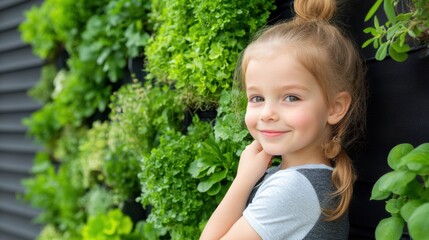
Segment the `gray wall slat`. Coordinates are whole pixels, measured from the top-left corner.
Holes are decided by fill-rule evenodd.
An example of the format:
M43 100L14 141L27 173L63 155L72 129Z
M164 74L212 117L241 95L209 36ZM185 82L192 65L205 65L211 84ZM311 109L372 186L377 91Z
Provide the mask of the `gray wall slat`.
M0 232L3 232L8 233L12 235L12 234L23 239L34 239L34 236L40 231L40 227L33 223L32 222L32 221L25 217L23 217L16 215L10 215L0 211Z
M18 236L15 235L10 233L2 232L0 228L0 239L9 240L20 240L35 239L33 238L25 238Z
M34 3L30 1L26 2L22 2L21 4L17 4L12 7L7 8L0 12L0 31L8 29L15 28L24 20L24 12L29 9L30 9L33 4L34 6Z
M5 171L21 173L30 173L33 163L34 155L33 153L13 152L0 152L0 171Z
M23 118L29 117L28 116L30 112L17 112L15 113L0 113L0 132L17 132L21 133L26 132L27 128L22 122Z
M9 30L1 32L0 33L0 52L2 52L8 50L14 49L25 46L25 44L21 39L20 33L14 29L9 29Z
M40 146L35 145L33 141L24 133L6 133L2 132L4 133L0 133L0 151L10 152L14 152L15 151L29 153L38 151L42 150Z
M40 70L44 62L33 54L32 49L21 40L20 33L17 28L24 18L24 12L28 10L34 5L40 5L44 0L0 0L0 240L25 240L36 239L42 227L32 222L34 218L40 211L31 208L17 197L23 194L25 189L21 184L22 180L29 177L35 153L43 149L39 146L35 145L27 135L26 128L22 123L22 119L28 117L42 105L27 95L27 91L36 84L40 77Z
M18 69L29 68L43 65L43 61L39 58L33 55L31 47L27 46L27 47L16 49L15 50L6 52L0 53L0 73L14 70Z
M33 218L37 216L40 212L40 210L36 210L25 204L23 204L23 199L21 203L21 200L17 201L17 198L22 200L22 196L18 196L17 197L15 193L5 193L0 195L2 199L0 203L0 209L4 212L12 214L16 214L23 217Z
M0 171L0 190L2 190L6 192L13 192L19 194L23 193L24 192L24 188L21 184L21 180L29 177L29 175L27 174L21 174L6 172Z
M27 90L34 86L40 77L40 66L33 68L21 69L16 71L12 71L0 74L0 93L5 92L11 92Z
M4 0L0 1L0 9L4 11L5 9L21 3L27 1L25 0Z
M5 112L30 111L32 111L38 108L40 108L41 104L37 102L28 96L26 91L21 91L23 92L18 92L4 93L0 94L0 113Z

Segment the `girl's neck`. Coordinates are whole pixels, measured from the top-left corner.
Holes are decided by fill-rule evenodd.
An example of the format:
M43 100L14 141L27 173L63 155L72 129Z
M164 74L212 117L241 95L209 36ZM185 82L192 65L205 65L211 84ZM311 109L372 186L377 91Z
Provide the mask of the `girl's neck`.
M310 164L323 164L329 166L331 166L330 161L329 159L325 157L323 153L317 153L319 154L315 154L304 156L299 156L291 154L282 156L281 167L281 169L284 169L288 168L293 167Z

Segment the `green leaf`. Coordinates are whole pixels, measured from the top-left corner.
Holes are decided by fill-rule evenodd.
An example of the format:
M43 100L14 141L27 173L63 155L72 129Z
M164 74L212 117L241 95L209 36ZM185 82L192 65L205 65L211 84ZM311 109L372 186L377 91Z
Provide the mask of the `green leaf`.
M125 215L124 214L117 228L117 233L120 234L127 234L131 233L133 227L133 223L130 217Z
M374 16L375 13L383 1L384 0L377 0L374 4L370 9L366 16L364 21L366 22L367 21L373 16Z
M213 181L208 180L207 181L203 181L198 184L197 190L200 192L206 192L216 183L211 182Z
M429 203L425 203L414 210L414 213L409 217L408 226L409 231L411 236L413 239L424 240L429 240L429 236L428 232L429 226Z
M226 176L228 171L226 170L228 169L225 169L220 172L217 172L213 174L209 177L209 180L213 182L214 183L220 182L221 180L225 179Z
M364 29L363 32L369 34L367 33L371 33L371 35L375 36L377 32L377 30L373 27L368 27Z
M404 199L400 198L398 199L391 199L386 202L386 211L392 214L394 214L399 213L401 209L405 202Z
M389 48L389 54L393 60L395 60L397 62L403 62L407 60L408 56L408 54L404 52L397 52L393 46L394 45L390 45Z
M401 53L405 53L409 51L410 50L410 46L406 43L403 42L406 40L399 39L398 40L393 43L392 42L392 46L397 52Z
M416 178L406 185L401 187L394 190L393 193L397 194L401 196L406 196L412 199L417 198L419 197L423 188L420 182Z
M221 190L222 186L220 182L218 182L212 186L208 192L207 190L207 194L210 196L213 196L218 194Z
M382 182L382 178L380 178L374 185L372 189L370 200L381 200L385 199L389 197L391 193L391 191L382 190L381 191L380 186Z
M395 216L391 216L393 217L386 218L380 221L377 227L375 232L375 236L377 240L395 240L399 239L402 235L403 230L404 226L404 222L402 218Z
M395 191L395 189L398 189L406 185L414 179L415 179L416 175L415 173L409 171L403 170L400 170L396 171L390 172L382 176L379 180L380 182L381 180L380 186L380 190L385 191Z
M429 166L429 143L426 143L422 144L417 147L405 156L402 159L402 163L408 165L412 163L420 164L424 166Z
M400 213L406 222L408 222L410 217L418 207L425 203L425 201L421 199L416 199L408 201L406 204L404 204L400 210Z
M377 51L375 56L376 60L380 61L384 60L387 54L387 50L388 44L387 42L383 43L379 46L379 47Z
M374 18L374 25L376 29L379 29L380 27L379 21L376 15Z
M398 168L400 164L401 158L414 149L414 148L411 144L407 143L403 143L405 144L400 144L396 146L389 152L387 160L390 167L395 170L398 169Z
M204 164L204 162L200 159L198 159L194 161L190 164L189 170L188 168L188 173L190 173L194 178L198 178L200 177L200 173L207 169L207 168L211 166L209 166Z
M394 0L384 0L384 11L389 21L393 24L397 23L396 22L396 15L394 7Z
M370 44L376 39L374 38L370 38L372 39L369 39L362 44L362 48L364 48L368 46Z

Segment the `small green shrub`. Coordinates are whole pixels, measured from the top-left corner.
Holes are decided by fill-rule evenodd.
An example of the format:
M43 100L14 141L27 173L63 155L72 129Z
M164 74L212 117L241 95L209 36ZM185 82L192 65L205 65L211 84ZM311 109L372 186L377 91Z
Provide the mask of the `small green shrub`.
M193 1L180 0L176 1L157 1L154 5L154 11L160 15L151 15L157 27L154 37L149 43L146 49L148 78L153 78L161 82L174 85L181 97L190 108L210 108L217 107L217 102L222 90L231 88L234 69L240 53L248 43L249 39L256 31L260 27L266 23L270 11L274 8L273 1L269 0L235 1L223 0L209 1L201 0Z
M192 176L200 181L198 185L198 191L207 193L210 196L215 196L218 202L222 199L233 180L235 176L241 151L250 143L250 135L244 124L244 117L246 102L242 91L235 89L231 91L224 91L222 94L213 133L203 142L199 143L199 151L189 168L189 172Z
M45 0L41 6L34 6L25 13L25 20L21 23L19 27L24 41L31 44L36 55L51 62L62 47L67 46L67 51L72 52L80 38L80 34L85 26L87 21L91 15L96 14L108 0L95 1L75 0Z
M140 157L139 152L136 151L131 147L127 137L122 130L122 128L118 122L111 122L107 137L108 143L108 150L104 152L105 154L105 159L103 169L106 175L105 183L118 198L118 200L122 202L130 199L134 200L140 193L140 183L137 176L139 171L139 161Z
M200 145L208 136L212 128L210 123L203 123L194 118L194 123L189 127L187 136L175 131L170 131L166 133L161 137L159 146L152 150L150 156L144 158L141 163L141 170L139 177L142 187L141 200L144 206L151 205L151 212L148 218L148 222L153 223L156 229L166 229L170 235L172 239L197 239L201 232L199 227L200 223L208 219L216 204L213 198L197 190L198 181L192 178L188 172L191 163L194 159Z
M427 217L429 213L429 143L425 143L415 148L410 144L401 144L394 147L390 152L388 156L388 163L392 171L385 174L377 181L373 187L371 198L373 200L381 200L388 199L386 203L386 211L390 213L391 217L384 219L378 224L375 235L377 240L393 240L401 238L404 227L406 222L410 234L413 239L420 240L428 239L427 230L429 227L429 220Z
M377 0L366 16L365 21L367 21L373 17L374 19L374 26L364 29L364 32L372 35L372 37L365 42L362 47L366 47L372 44L373 46L377 50L375 58L380 61L384 59L389 54L395 61L402 62L409 58L407 53L410 49L408 38L417 39L423 44L427 45L429 41L429 6L426 0L401 1L397 0ZM383 2L383 11L387 17L387 22L380 24L379 20L375 14ZM404 2L409 2L406 6Z
M147 13L150 8L150 1L144 0L110 0L106 7L103 14L93 16L88 20L85 30L82 34L82 41L79 45L79 52L80 60L84 62L96 62L99 68L103 70L111 81L115 82L123 76L124 71L128 58L133 58L142 54L145 45L149 37L150 28L147 23Z
M136 82L129 85L125 85L117 92L112 95L112 103L110 107L112 109L111 120L117 123L127 141L128 146L139 155L141 156L150 154L151 149L155 147L159 144L159 140L163 133L170 130L180 130L183 122L185 105L179 101L175 92L166 86L153 86L148 83L145 87L140 83Z

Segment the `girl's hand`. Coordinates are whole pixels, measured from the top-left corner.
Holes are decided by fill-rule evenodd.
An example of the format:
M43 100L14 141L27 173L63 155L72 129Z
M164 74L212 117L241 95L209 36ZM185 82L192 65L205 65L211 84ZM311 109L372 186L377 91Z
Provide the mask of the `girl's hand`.
M273 156L265 152L259 142L258 143L255 139L252 143L247 146L242 153L240 159L236 178L242 179L250 183L255 184L263 176L267 169L271 164Z

